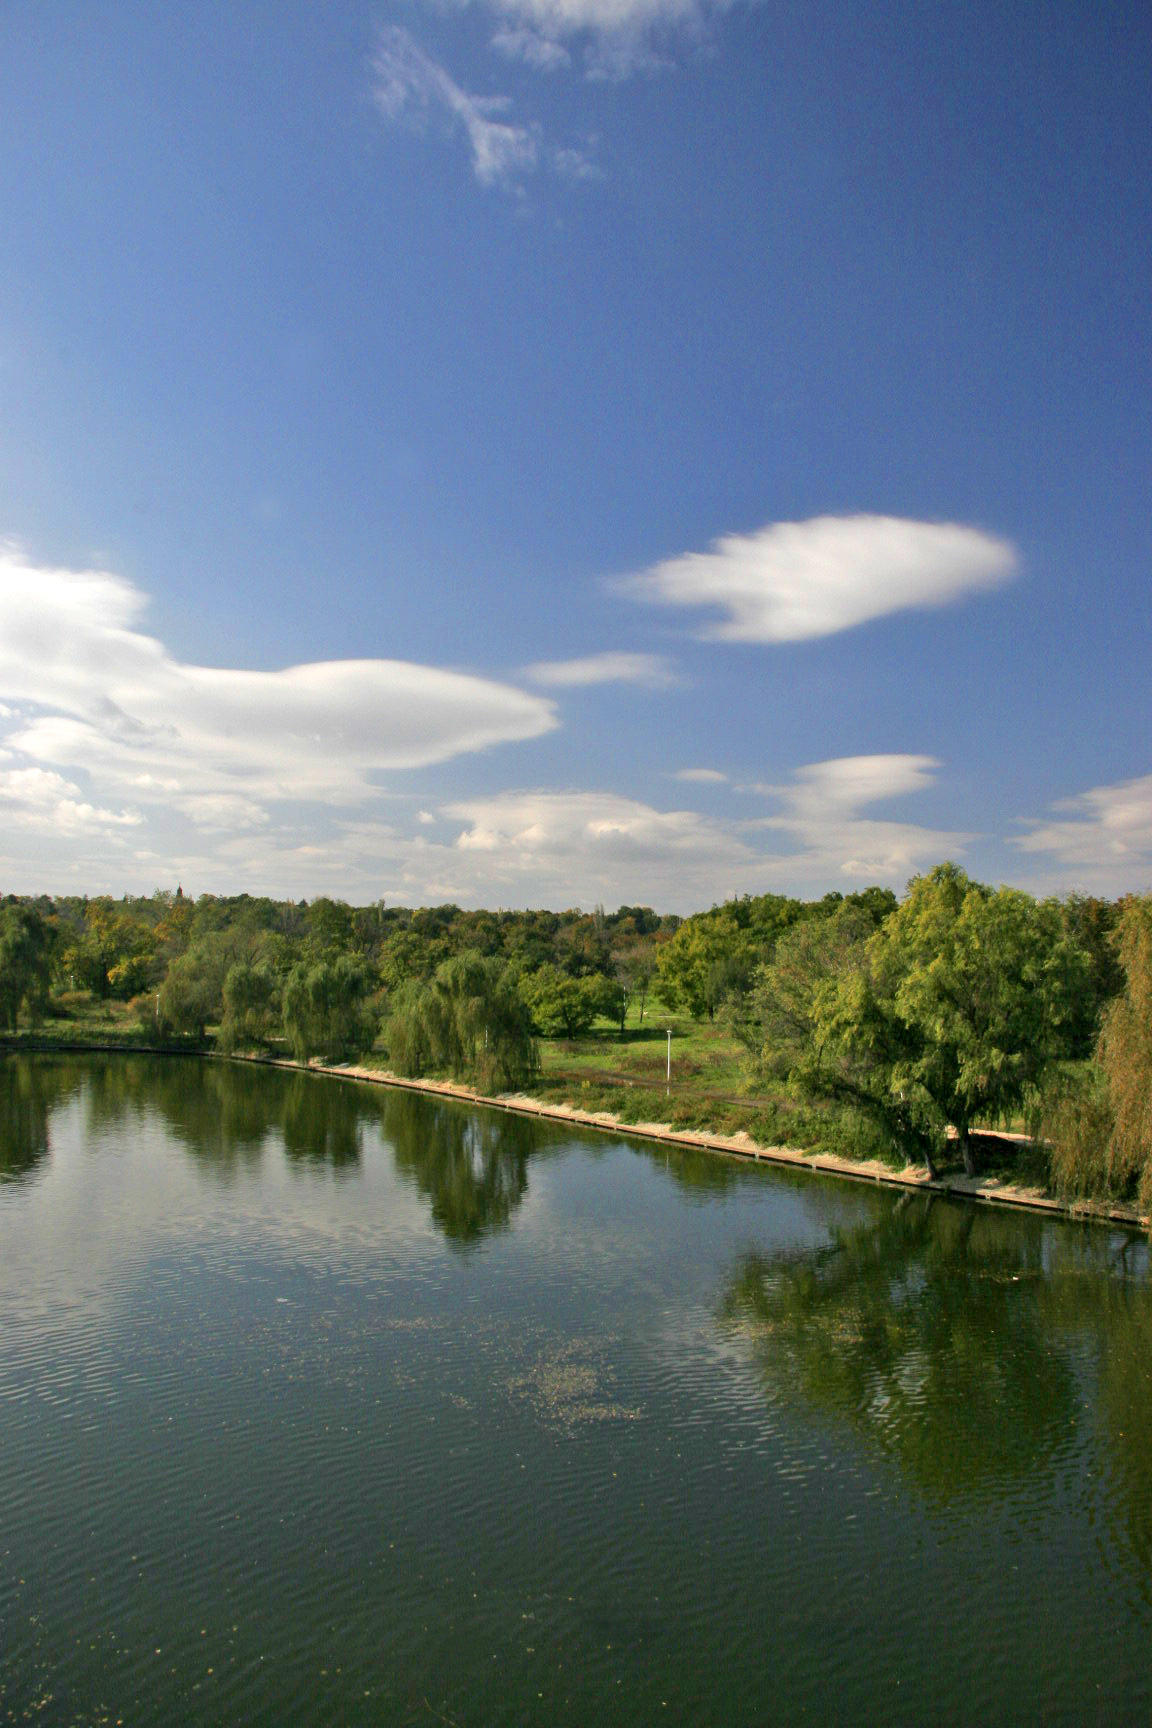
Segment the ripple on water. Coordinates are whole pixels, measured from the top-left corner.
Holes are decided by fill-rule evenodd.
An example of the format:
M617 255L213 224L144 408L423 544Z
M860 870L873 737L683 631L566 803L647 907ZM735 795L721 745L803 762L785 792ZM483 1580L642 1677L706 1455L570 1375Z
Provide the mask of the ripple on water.
M1152 1330L1143 1276L1121 1280L1077 1258L1079 1241L1026 1222L1015 1232L953 1213L887 1205L888 1196L787 1188L787 1210L773 1211L773 1185L693 1198L691 1230L663 1167L630 1152L585 1170L571 1139L551 1163L516 1144L514 1182L496 1183L500 1140L491 1133L450 1148L429 1175L419 1163L421 1117L402 1136L405 1170L397 1175L383 1140L361 1134L360 1164L338 1177L288 1166L272 1134L223 1184L158 1107L103 1126L98 1154L110 1214L125 1225L89 1239L74 1212L55 1211L51 1164L0 1211L4 1231L36 1232L32 1285L0 1279L0 1716L30 1709L48 1691L58 1720L1120 1719L1148 1703L1149 1464L1142 1438ZM429 1221L449 1219L468 1153L502 1197L498 1228L463 1242ZM460 1216L481 1221L475 1191L463 1193ZM580 1203L578 1223L564 1215L567 1195Z

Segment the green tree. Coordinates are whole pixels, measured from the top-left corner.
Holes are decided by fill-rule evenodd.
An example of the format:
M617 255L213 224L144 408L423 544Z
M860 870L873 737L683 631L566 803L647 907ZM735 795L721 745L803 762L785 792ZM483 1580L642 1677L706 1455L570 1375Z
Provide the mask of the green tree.
M779 943L774 962L760 977L762 1061L792 1075L809 1093L838 1100L868 1114L897 1149L924 1159L932 1173L951 1126L955 1129L967 1172L975 1173L969 1132L976 1119L995 1120L1033 1099L1053 1066L1067 1055L1088 959L1072 940L1055 902L1038 903L1020 891L974 884L956 865L946 864L913 881L903 902L877 929L866 909L846 903L818 926L802 926Z
M572 1039L587 1033L600 1015L617 1020L620 1016L622 992L618 982L598 973L588 973L579 977L569 975L553 964L548 964L520 979L519 990L537 1032L544 1037L562 1036Z
M202 938L172 960L157 995L156 1012L161 1029L193 1036L201 1040L205 1038L208 1025L217 1021L221 1015L223 984L229 961L218 938Z
M741 975L744 944L736 924L728 919L701 916L687 919L668 943L659 951L656 963L657 987L661 998L670 1009L687 1011L694 1019L713 1018L727 987Z
M315 965L297 964L289 974L283 989L283 1028L296 1059L306 1061L315 1055L331 1061L347 1060L369 1048L375 1038L376 1022L369 1003L369 981L364 967L349 957L342 955L331 961L322 961Z
M634 939L613 949L613 961L617 977L621 982L625 995L624 1011L630 1004L636 1007L638 1020L642 1024L656 969L656 950L651 943Z
M757 967L770 961L781 935L799 921L833 911L841 897L829 904L806 904L780 895L744 896L685 920L657 955L658 993L670 1009L687 1011L695 1018L713 1018L722 1003L738 1001L749 990Z
M1122 908L1116 932L1116 946L1124 977L1123 990L1106 1009L1096 1057L1106 1078L1114 1122L1109 1150L1120 1178L1138 1178L1142 1206L1152 1212L1152 896L1129 899Z
M1070 934L1055 901L1038 903L1023 891L975 884L955 865L945 864L913 882L905 899L872 940L870 950L876 994L882 1014L898 1026L908 1046L891 1070L890 1087L911 1099L938 1144L950 1123L956 1130L967 1173L975 1173L968 1131L975 1120L1002 1119L1035 1097L1052 1067L1070 1053L1079 998L1088 980L1089 959Z
M50 926L33 908L17 903L10 903L0 907L0 1027L15 1033L22 1005L36 1019L46 1007L49 986L52 937Z
M89 901L83 909L81 927L62 945L57 971L74 987L88 990L102 999L113 997L125 1000L142 990L151 981L156 944L155 929L137 909L139 902L116 902L103 897Z
M232 965L225 978L222 989L222 1012L217 1041L219 1047L224 1051L265 1046L272 1040L278 1016L278 990L276 977L268 967L240 960Z
M1059 1190L1068 1195L1127 1198L1135 1191L1141 1208L1152 1215L1152 896L1128 898L1119 908L1114 943L1124 985L1105 1010L1093 1065L1071 1076L1061 1076L1050 1095L1042 1130L1053 1146L1053 1176Z
M430 982L408 984L394 1001L385 1032L391 1063L399 1073L418 1076L431 1069L465 1079L486 1091L505 1090L525 1083L538 1069L538 1055L528 1010L516 988L513 975L496 959L468 951L442 962Z

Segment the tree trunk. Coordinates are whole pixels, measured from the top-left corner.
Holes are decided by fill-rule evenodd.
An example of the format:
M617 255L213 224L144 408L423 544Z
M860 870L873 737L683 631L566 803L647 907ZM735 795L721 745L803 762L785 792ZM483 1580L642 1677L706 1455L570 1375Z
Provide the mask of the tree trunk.
M959 1142L965 1173L969 1177L975 1177L976 1169L970 1139L968 1124L957 1124L957 1130Z

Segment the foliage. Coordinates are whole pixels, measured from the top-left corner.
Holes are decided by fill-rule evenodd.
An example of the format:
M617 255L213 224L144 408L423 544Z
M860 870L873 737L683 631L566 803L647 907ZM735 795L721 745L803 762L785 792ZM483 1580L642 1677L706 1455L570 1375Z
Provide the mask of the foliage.
M157 995L156 1012L160 1028L204 1038L209 1023L218 1019L221 1009L225 963L217 942L204 939L173 960Z
M1141 1203L1152 1210L1152 896L1126 902L1117 925L1117 951L1124 974L1124 989L1105 1012L1097 1058L1106 1076L1114 1120L1112 1152L1119 1171L1139 1176Z
M1110 1150L1114 1122L1105 1075L1095 1065L1089 1064L1074 1073L1063 1072L1053 1076L1044 1096L1040 1117L1041 1136L1051 1144L1050 1179L1057 1192L1067 1198L1120 1197L1120 1189Z
M1152 896L1128 899L1121 905L1114 932L1114 946L1124 985L1105 1010L1096 1050L1096 1064L1058 1090L1049 1101L1043 1128L1053 1145L1053 1175L1062 1193L1127 1197L1135 1191L1142 1210L1152 1213Z
M409 983L395 1001L384 1032L392 1066L402 1074L418 1076L431 1069L470 1081L485 1090L506 1090L525 1083L538 1069L538 1056L528 1011L509 972L495 959L468 952L441 963L432 979L425 984Z
M760 1007L764 1064L793 1074L808 1091L857 1106L883 1125L896 1144L935 1167L950 1125L956 1130L966 1170L975 1172L968 1132L976 1118L997 1119L1033 1096L1054 1064L1068 1054L1077 999L1087 974L1087 958L1070 937L1055 902L1038 903L1020 891L979 885L948 863L913 881L903 902L871 935L864 910L845 904L820 928L783 941L762 980Z
M34 1019L38 1019L46 1009L50 977L51 932L47 923L34 909L20 904L9 903L0 907L0 1027L11 1032L16 1032L21 1006L25 1007Z
M896 907L895 897L886 889L872 888L846 898L835 892L816 902L805 902L778 895L744 896L687 919L659 952L656 961L659 995L670 1009L688 1011L694 1018L713 1017L723 1004L738 1018L759 966L771 963L779 940L799 923L833 917L845 905L851 905L873 928Z
M224 980L222 991L223 1011L217 1036L218 1047L227 1052L265 1046L271 1042L278 1020L278 985L274 974L268 967L240 960L230 968Z
M620 1019L623 1008L623 990L616 981L597 973L589 973L576 977L566 974L557 965L547 964L520 980L519 991L536 1031L544 1037L563 1036L571 1040L588 1031L598 1017Z
M909 1046L890 1074L892 1087L913 1101L938 1144L949 1123L956 1128L967 1171L974 1173L968 1132L975 1119L998 1120L1028 1101L1057 1062L1070 1054L1078 1000L1088 980L1088 961L1067 930L1056 902L1038 903L1022 891L1003 887L995 891L970 881L956 866L945 864L912 883L904 901L871 941L873 972L884 1015L900 1025Z
M1103 1012L1124 986L1124 973L1117 950L1117 926L1121 908L1115 903L1073 892L1063 903L1061 911L1065 928L1072 940L1087 955L1088 971L1085 987L1080 994L1071 1030L1071 1054L1083 1060L1092 1055L1099 1035Z
M84 930L62 947L59 960L60 974L76 987L90 990L102 999L111 996L125 1001L140 991L150 982L156 939L149 925L121 910L109 899L100 897L87 906Z
M295 966L286 979L283 992L283 1026L294 1057L305 1062L316 1055L330 1061L348 1060L370 1047L375 1036L375 1018L368 1003L369 979L363 966L344 954L333 960Z

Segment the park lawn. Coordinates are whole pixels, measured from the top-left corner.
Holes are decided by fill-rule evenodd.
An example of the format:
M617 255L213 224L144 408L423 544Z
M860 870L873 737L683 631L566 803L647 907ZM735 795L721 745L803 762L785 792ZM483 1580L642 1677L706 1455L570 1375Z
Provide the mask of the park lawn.
M730 1135L743 1131L763 1145L782 1144L813 1148L828 1144L831 1125L826 1111L797 1103L783 1086L748 1086L744 1049L724 1025L648 1011L643 1022L629 1021L622 1033L617 1024L601 1020L583 1038L541 1040L541 1074L530 1084L533 1095L546 1101L568 1104L585 1110L610 1112L625 1122L661 1122L679 1128ZM672 1029L670 1083L667 1078L668 1030Z
M628 1021L622 1033L617 1024L600 1019L587 1036L574 1040L558 1038L541 1041L542 1074L547 1082L601 1082L607 1084L667 1088L668 1030L671 1034L671 1084L676 1093L690 1088L698 1095L709 1095L734 1100L746 1096L745 1051L726 1026L673 1015L648 1013L643 1022Z

